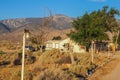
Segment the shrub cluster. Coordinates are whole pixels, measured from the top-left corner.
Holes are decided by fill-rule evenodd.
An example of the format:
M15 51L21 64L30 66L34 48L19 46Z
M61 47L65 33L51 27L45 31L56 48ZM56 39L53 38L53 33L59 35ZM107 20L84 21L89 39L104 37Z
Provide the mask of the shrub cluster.
M47 69L39 74L40 75L36 75L38 76L33 79L35 80L79 80L79 79L75 77L72 73L68 72L58 69L52 68L54 69Z

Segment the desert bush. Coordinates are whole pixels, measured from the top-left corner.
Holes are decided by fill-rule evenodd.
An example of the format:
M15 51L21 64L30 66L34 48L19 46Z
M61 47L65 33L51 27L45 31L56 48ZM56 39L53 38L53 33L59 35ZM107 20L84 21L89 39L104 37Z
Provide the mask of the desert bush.
M60 50L56 49L51 49L53 50L47 51L43 54L40 56L39 61L42 63L48 64L52 63L53 64L54 63L61 58L62 52L61 54Z
M8 44L7 49L12 50L16 50L16 46L14 45L9 45Z
M10 80L21 80L21 71L14 71L11 76Z
M46 70L42 72L33 79L34 80L80 80L77 78L71 73L58 69L52 68L54 69L46 69Z
M21 65L21 59L15 59L13 62L14 65Z
M32 54L36 56L40 56L44 53L40 51L37 51Z
M59 64L70 64L71 62L71 60L70 56L65 56L63 57L54 63Z
M2 66L9 65L11 62L11 56L14 54L12 53L4 53L6 54L1 54L0 57L0 63Z
M21 80L21 71L14 71L11 76L10 80ZM25 71L24 76L24 80L33 80L33 73L32 75L31 71Z
M1 50L0 49L0 54L5 54L5 52L4 52Z
M47 69L48 68L40 65L36 66L33 66L32 68L32 72L35 74L39 73Z
M25 64L31 64L35 62L36 61L36 57L32 55L34 54L30 51L27 51L25 57Z
M32 54L27 52L25 55L25 64L31 64L35 62L36 61L36 57L32 55ZM21 65L22 55L22 53L16 53L13 57L12 63L14 64L12 65Z
M1 63L0 61L0 66L3 66L11 64L10 63L10 61L2 61Z
M94 67L93 63L92 65L91 62L91 58L89 54L74 54L75 58L76 56L76 60L75 64L72 64L69 69L70 71L78 76L84 76L84 78L87 74L87 71L93 69Z
M25 58L25 64L31 64L35 62L36 61L36 57L32 56L27 56L29 57Z
M85 77L87 73L87 68L84 66L73 64L75 65L71 65L70 70L71 72L78 76L84 76Z

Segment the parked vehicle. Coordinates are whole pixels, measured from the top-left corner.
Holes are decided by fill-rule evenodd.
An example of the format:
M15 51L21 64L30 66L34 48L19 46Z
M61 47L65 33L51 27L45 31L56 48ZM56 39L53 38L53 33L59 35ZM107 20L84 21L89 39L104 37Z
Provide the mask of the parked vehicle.
M35 48L31 46L25 46L25 49L31 51L35 51Z

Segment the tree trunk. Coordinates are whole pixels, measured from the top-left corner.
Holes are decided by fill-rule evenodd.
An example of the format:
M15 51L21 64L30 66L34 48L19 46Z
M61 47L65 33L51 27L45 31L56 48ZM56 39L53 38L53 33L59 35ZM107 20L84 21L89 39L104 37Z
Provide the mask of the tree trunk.
M72 48L70 48L69 52L70 54L71 62L73 65L75 61L74 60L73 52Z
M72 53L70 51L70 55L72 64L74 64L74 58Z
M91 44L91 61L93 65L94 62L94 41L92 41Z
M119 35L120 32L118 31L116 38L115 44L115 48L117 48L118 41Z

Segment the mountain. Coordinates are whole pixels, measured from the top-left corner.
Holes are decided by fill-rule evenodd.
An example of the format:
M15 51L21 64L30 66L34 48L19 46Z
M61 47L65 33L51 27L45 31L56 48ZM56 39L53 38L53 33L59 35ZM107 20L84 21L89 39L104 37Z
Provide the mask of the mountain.
M4 24L0 22L0 34L3 33L7 33L11 31L9 27L8 27Z
M68 17L68 16L58 14L54 16L53 19L53 24L54 28L59 29L63 29L70 28L72 25L73 18Z
M26 27L32 29L30 28L35 28L35 29L40 27L40 25L44 22L42 21L46 22L44 21L48 19L49 21L50 17L46 17L44 18L24 18L18 19L20 18L16 19L12 19L4 20L0 21L4 26L5 24L6 30L7 28L10 29L12 31L20 29L22 27ZM67 16L63 15L59 15L61 14L53 16L52 17L50 21L51 21L51 27L55 29L66 29L71 27L71 23L73 20L73 19Z
M74 19L64 15L58 14L53 16L41 18L21 18L13 19L1 20L0 23L0 39L11 39L12 36L13 40L15 38L19 40L19 36L20 38L23 33L23 31L26 27L27 28L32 32L34 33L35 32L39 32L39 29L42 25L43 27L47 27L49 26L51 33L52 36L56 35L56 37L58 32L58 35L62 35L60 34L64 35L62 34L67 31L68 32L72 25L72 22ZM65 30L66 28L66 31Z
M18 32L19 30L19 29L27 27L27 28L31 29L33 27L34 28L39 27L40 23L42 19L40 18L19 18L17 19L12 19L4 20L0 21L1 23L7 26L7 29L8 27L11 31L12 32L17 30Z

